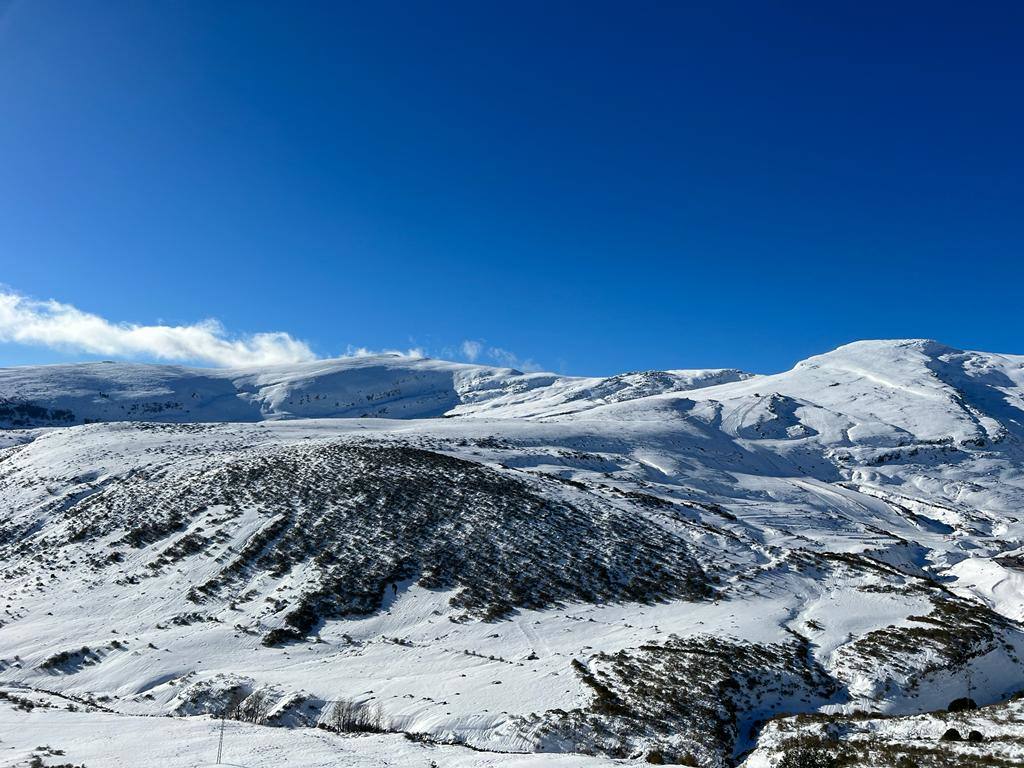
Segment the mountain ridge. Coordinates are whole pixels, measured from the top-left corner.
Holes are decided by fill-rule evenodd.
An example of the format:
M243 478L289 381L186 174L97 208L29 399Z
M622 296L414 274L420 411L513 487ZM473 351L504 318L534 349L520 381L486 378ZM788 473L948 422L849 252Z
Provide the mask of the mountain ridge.
M191 409L135 410L128 419L76 424L85 414L122 416L122 406L166 403L165 381L190 396L195 374L99 363L100 380L73 376L74 369L0 371L0 416L19 393L49 396L21 403L46 413L48 424L0 431L0 692L53 708L55 695L116 717L172 715L191 721L229 711L234 719L295 729L336 724L333 701L378 710L381 727L428 744L465 744L499 764L610 766L625 760L768 768L786 748L792 713L813 716L839 750L852 721L891 739L891 767L918 748L898 723L938 720L949 703L968 695L983 707L971 722L1020 709L1009 699L1024 690L1024 398L1024 357L961 351L923 339L849 344L777 374L750 376L731 369L631 373L592 379L399 358L329 361L267 372L227 372L206 382L200 416L231 414L247 419L201 421ZM1007 761L1024 759L1024 729L1009 729L1022 740L950 748ZM62 427L58 411L86 405Z
M681 369L631 372L605 377L579 377L542 373L523 373L514 369L391 355L345 358L257 368L211 369L171 365L106 362L0 368L0 427L11 428L122 420L168 422L256 421L285 418L431 418L441 416L484 416L490 418L548 417L576 413L591 406L639 399L655 395L702 390L699 399L752 392L791 380L813 378L813 370L869 379L880 385L924 397L943 397L941 376L933 369L931 386L925 369L958 363L987 367L989 380L1002 376L1005 386L1024 386L1024 356L966 352L929 340L857 341L799 362L791 370L766 376L733 369ZM974 376L976 387L994 387L981 376ZM973 378L962 372L952 389Z

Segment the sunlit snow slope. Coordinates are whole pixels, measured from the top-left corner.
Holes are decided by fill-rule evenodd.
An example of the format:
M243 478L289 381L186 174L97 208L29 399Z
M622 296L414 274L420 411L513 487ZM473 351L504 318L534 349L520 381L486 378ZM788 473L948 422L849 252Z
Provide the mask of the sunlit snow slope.
M739 380L749 376L735 370L709 370L629 373L604 379L521 373L512 369L478 366L394 355L339 359L257 369L198 369L175 366L107 362L0 369L0 423L1 427L60 426L94 422L131 421L179 423L204 422L250 422L270 419L379 417L390 418L431 418L449 413L466 414L484 412L504 417L574 412L597 404Z
M915 717L968 695L980 705L997 705L1024 688L1024 357L960 351L926 340L853 343L770 377L725 370L640 372L600 379L567 377L393 356L329 361L257 371L211 370L113 363L0 370L0 563L3 579L0 681L13 707L35 700L39 724L105 710L97 723L143 715L229 716L259 726L329 726L315 734L295 730L295 750L353 750L335 735L339 700L374 713L374 727L449 746L408 755L424 764L501 765L505 753L577 753L571 765L633 759L717 766L736 764L752 748L751 765L767 765L786 740L763 722L785 714L811 711L840 724L856 712ZM997 759L1024 759L1024 749L1007 742ZM74 757L78 736L54 745ZM81 759L96 755L96 745L81 745Z

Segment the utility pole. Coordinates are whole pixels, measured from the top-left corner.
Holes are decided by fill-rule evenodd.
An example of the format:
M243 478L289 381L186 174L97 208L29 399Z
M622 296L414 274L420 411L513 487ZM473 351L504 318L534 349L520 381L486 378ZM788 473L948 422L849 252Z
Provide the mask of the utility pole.
M222 763L222 755L224 739L226 712L227 711L222 709L217 758L216 762L218 765Z

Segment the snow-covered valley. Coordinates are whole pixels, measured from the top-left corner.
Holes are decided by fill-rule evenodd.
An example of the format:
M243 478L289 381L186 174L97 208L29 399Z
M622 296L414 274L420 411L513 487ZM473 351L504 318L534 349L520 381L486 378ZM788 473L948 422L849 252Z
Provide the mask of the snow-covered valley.
M786 750L794 715L809 715L807 730L836 753L869 737L889 745L856 765L901 766L899 759L983 759L996 766L1024 763L1024 729L1014 697L1024 682L1024 356L963 352L928 340L853 343L768 377L728 369L637 372L606 378L578 378L392 356L334 360L253 371L109 363L0 369L0 568L3 576L0 636L0 765L83 763L88 766L203 765L215 759L220 715L228 712L224 762L246 765L578 766L644 762L764 768ZM933 715L963 697L983 707L964 714L988 742L945 745Z

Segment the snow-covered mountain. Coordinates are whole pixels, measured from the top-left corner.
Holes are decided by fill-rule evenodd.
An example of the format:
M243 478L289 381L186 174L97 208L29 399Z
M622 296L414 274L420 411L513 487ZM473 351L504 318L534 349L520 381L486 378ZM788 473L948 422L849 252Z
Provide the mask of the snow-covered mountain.
M238 723L234 763L275 766L290 747L309 764L380 764L387 753L410 765L608 765L620 760L723 766L767 766L787 744L785 715L816 713L825 747L835 750L863 717L900 717L869 731L890 740L877 765L929 759L900 724L966 697L989 707L971 715L974 725L1020 708L1005 702L1024 685L1024 357L960 351L928 340L855 342L769 377L728 370L673 370L584 379L394 356L335 360L254 371L106 363L0 369L0 556L5 606L0 629L0 681L26 736L17 758L28 760L42 728L100 724L99 732L130 741L143 715L181 715L159 732L204 733L212 751L217 724L202 718L227 710ZM140 738L103 765L194 765L199 755ZM956 745L959 757L1024 761L1024 727L999 730L999 749L983 742ZM49 743L82 760L101 749L84 736L62 740ZM349 729L354 711L361 727L409 735L340 739L330 729ZM275 759L251 746L275 743ZM296 729L263 736L265 724Z
M496 368L393 355L382 355L251 369L199 369L174 366L107 362L0 369L0 427L61 426L95 422L134 421L173 423L240 422L296 418L419 418L486 413L501 417L535 416L550 413L570 413L598 404L737 381L750 377L736 370L716 370L637 372L606 378L559 377L552 374L524 374L510 368Z

